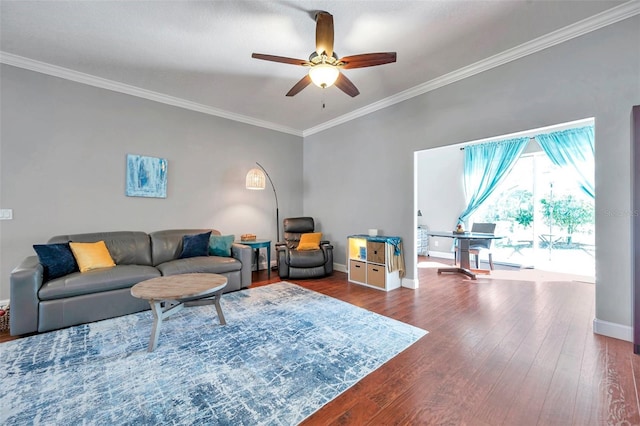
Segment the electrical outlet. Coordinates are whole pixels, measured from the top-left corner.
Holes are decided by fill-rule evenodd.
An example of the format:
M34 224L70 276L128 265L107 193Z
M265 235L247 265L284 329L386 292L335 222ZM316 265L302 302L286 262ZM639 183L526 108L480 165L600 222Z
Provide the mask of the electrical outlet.
M12 209L0 209L0 220L12 220Z
M437 241L434 241L434 246L437 247L439 246L439 241L435 240Z

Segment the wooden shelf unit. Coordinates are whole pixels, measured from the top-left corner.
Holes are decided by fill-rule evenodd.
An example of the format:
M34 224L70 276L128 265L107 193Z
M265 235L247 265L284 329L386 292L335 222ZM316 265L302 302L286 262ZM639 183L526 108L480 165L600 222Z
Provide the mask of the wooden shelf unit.
M351 282L386 291L389 291L401 287L401 280L398 271L388 272L386 255L389 243L369 240L366 236L350 236L348 239L348 280Z

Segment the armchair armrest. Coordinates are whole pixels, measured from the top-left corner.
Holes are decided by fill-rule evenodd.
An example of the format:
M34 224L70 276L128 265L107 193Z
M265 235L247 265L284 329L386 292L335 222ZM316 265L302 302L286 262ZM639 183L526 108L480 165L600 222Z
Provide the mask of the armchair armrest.
M39 262L37 256L30 256L25 259L11 272L10 281L11 314L9 318L11 335L18 335L37 332L38 328L39 303L38 292L43 283L43 278L44 268Z
M331 274L333 271L333 247L329 241L321 241L320 247L324 252L326 261L324 266L326 274Z
M241 272L241 288L245 288L250 286L252 281L252 251L250 246L242 244L237 243L233 243L231 249L232 257L240 261L242 265Z

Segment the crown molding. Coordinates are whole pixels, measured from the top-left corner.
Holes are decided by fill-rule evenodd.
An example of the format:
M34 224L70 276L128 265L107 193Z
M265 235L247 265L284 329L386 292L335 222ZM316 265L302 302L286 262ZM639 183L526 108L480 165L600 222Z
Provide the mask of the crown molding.
M303 136L300 130L247 116L242 115L179 98L144 89L134 86L65 68L16 55L2 51L0 51L0 62L9 65L49 75L96 87L158 102L231 120L298 136Z
M107 79L0 51L0 62L9 65L101 88L227 119L301 137L309 136L423 94L529 55L634 16L640 14L640 0L632 0L623 4L498 54L416 86L341 116L305 130L301 130L215 108L183 99L155 92Z
M640 1L633 0L603 12L510 49L475 63L408 89L395 95L386 98L316 126L302 131L303 138L382 109L483 72L562 43L607 26L640 14Z

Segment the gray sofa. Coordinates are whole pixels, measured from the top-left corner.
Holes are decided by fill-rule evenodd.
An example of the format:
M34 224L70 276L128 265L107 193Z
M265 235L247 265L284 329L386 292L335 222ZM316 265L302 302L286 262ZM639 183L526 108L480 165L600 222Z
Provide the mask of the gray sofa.
M131 297L130 288L136 283L156 277L188 273L214 273L224 275L229 280L224 292L239 290L251 285L252 250L249 246L233 243L231 250L231 257L203 256L179 259L182 249L183 236L211 231L213 235L220 235L220 231L208 229L184 229L153 232L149 234L142 232L110 232L54 236L48 243L85 242L104 241L115 263L116 267L99 269L81 273L77 272L44 282L44 270L36 255L28 257L12 271L10 279L11 298L10 335L18 335L36 332L42 332L142 311L150 308L148 301Z

